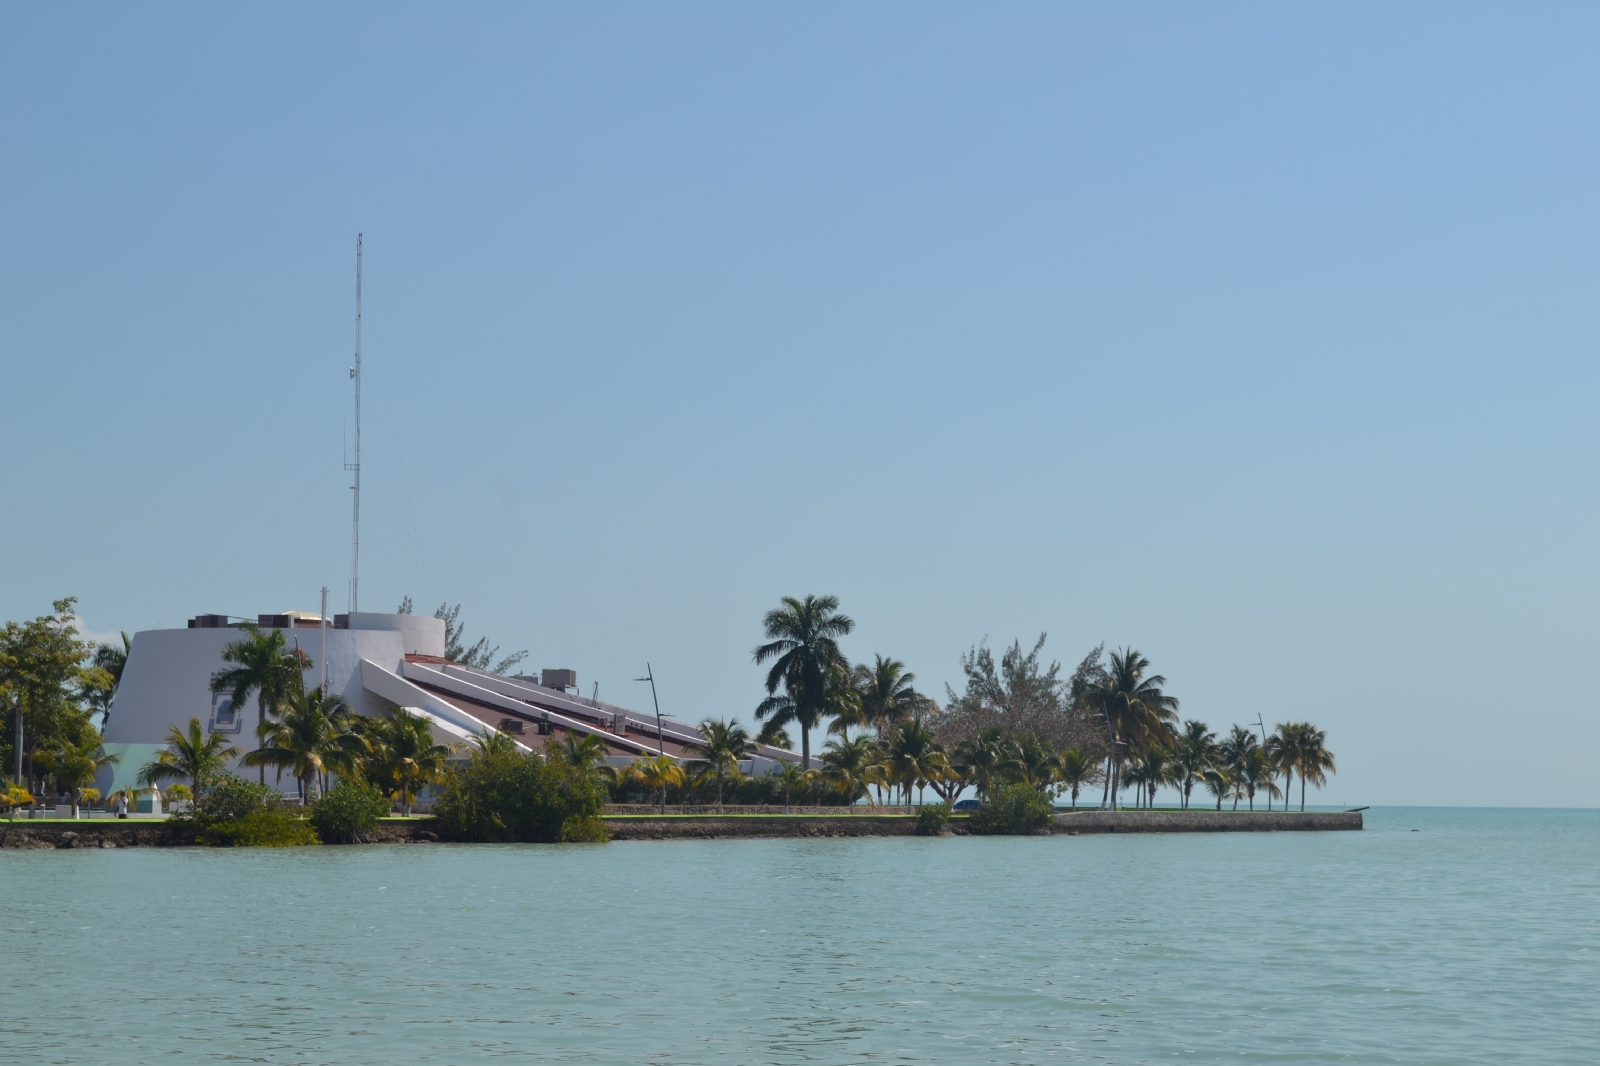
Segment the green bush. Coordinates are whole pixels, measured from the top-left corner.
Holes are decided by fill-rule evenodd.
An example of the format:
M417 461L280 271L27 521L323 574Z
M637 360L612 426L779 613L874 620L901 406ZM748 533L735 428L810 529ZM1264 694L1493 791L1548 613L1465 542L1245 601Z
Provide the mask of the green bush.
M434 807L435 825L442 839L481 842L558 842L565 839L602 840L605 827L593 828L584 820L598 818L606 796L605 787L597 780L561 761L516 752L477 754L467 766L450 771Z
M241 818L218 821L204 827L197 833L196 840L201 845L217 847L285 847L315 845L321 842L307 821L286 810L279 809L254 812Z
M992 790L987 802L969 817L969 827L972 833L987 835L1029 835L1043 832L1051 826L1055 814L1053 802L1046 793L1025 784L1000 785Z
M937 836L943 831L951 815L951 806L947 803L930 804L918 807L916 831L918 835L926 835Z
M597 816L571 816L562 825L558 840L563 843L604 843L610 841L609 832L603 819Z
M207 846L298 846L319 844L315 833L306 821L281 807L281 792L230 773L223 773L203 781L191 809L173 816L170 820L178 828L193 826L197 843Z
M340 780L315 804L310 817L311 825L324 843L365 843L371 840L379 819L390 813L390 802L380 790L359 779Z

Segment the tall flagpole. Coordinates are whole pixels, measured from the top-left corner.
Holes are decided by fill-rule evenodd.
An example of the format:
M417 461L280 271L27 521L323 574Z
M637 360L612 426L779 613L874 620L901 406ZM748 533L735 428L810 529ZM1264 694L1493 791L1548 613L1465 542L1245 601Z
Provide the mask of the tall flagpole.
M352 572L349 595L349 611L354 614L358 609L359 571L359 546L361 447L361 304L362 282L362 234L358 233L356 287L356 338L354 364L349 373L355 384L354 397L354 462L345 466L353 472L353 535Z

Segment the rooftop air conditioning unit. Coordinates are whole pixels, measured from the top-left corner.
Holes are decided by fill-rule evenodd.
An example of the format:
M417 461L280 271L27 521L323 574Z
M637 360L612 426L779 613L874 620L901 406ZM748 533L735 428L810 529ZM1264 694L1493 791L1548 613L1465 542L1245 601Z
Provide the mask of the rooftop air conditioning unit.
M499 723L498 728L500 732L515 735L522 735L524 732L525 724L521 719L502 718Z
M541 671L541 686L564 691L569 688L577 688L576 670L566 669L546 669Z

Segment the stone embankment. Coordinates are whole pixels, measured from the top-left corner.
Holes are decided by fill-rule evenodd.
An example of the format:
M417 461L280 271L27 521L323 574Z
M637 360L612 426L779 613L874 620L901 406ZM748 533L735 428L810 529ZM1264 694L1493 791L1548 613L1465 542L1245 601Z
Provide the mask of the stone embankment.
M639 815L606 817L613 840L638 840L910 836L916 832L916 818L865 809L867 813L839 814L839 808L824 808L829 814L797 813L790 817L753 817L728 811L725 816ZM1364 826L1361 812L1310 812L1120 811L1089 810L1057 815L1051 832L1058 835L1121 833L1269 832L1361 830ZM154 820L93 820L24 820L0 823L0 849L57 849L192 845L188 826ZM430 817L385 820L375 832L373 843L432 843L438 840ZM966 819L958 816L950 820L946 833L966 836Z
M914 808L906 806L804 806L797 804L787 809L781 805L741 805L727 804L721 813L727 815L813 815L839 817L868 817L890 815L909 815L915 813ZM641 804L606 804L602 812L602 816L660 815L660 806ZM666 807L665 815L713 815L719 813L715 805L670 805Z
M107 848L149 846L182 846L194 843L188 827L156 819L85 819L75 820L33 819L0 822L0 849L38 849Z
M1325 812L1138 811L1110 811L1088 810L1061 814L1056 817L1054 832L1072 834L1111 833L1241 832L1315 831L1361 830L1364 826L1360 811Z

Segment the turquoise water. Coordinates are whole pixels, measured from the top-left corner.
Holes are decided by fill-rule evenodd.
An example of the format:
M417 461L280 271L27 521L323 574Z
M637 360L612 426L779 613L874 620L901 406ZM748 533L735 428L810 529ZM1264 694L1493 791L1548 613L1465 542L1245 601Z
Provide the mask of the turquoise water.
M0 853L1 1061L30 1064L191 1062L444 1064L499 1060L593 1063L1126 1062L1600 1063L1600 811L1370 810L1364 833L621 843L604 846L380 847L272 851L134 850Z

